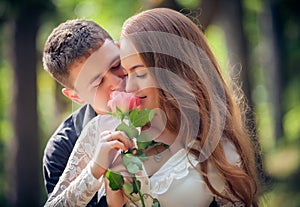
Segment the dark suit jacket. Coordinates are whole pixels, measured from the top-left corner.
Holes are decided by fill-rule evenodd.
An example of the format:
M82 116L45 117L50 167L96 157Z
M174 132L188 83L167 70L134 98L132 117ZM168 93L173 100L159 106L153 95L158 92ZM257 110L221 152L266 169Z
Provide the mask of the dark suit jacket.
M78 138L81 132L84 127L90 120L96 116L96 113L90 105L85 105L73 113L60 125L56 131L51 137L48 142L44 151L43 164L43 170L44 180L46 188L48 195L52 192L64 170L68 161L69 157ZM100 202L97 204L97 193L91 201L87 206L90 207L94 207L96 206L103 207L107 206L106 203L105 197L101 198Z

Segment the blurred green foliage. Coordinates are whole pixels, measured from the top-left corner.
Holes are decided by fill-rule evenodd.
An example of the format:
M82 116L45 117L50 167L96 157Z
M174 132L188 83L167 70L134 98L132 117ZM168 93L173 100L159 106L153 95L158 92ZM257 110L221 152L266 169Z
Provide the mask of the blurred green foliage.
M9 112L9 106L11 102L12 98L12 92L11 88L12 88L11 78L11 69L7 60L3 56L4 51L2 49L0 52L0 110L0 184L1 182L0 189L0 206L5 206L7 202L6 193L8 189L6 165L7 155L8 141L12 136L12 128L11 123L9 117L10 116ZM2 35L0 38L0 48L4 48L4 40ZM3 35L3 29L0 28L0 31Z

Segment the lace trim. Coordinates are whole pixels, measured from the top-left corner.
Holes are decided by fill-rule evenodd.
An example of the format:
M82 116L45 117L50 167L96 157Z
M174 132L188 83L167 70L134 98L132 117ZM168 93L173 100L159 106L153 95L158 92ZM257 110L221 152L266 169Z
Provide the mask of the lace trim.
M89 164L95 152L96 148L99 138L99 134L104 130L110 129L113 121L108 122L106 121L109 117L104 115L102 116L98 116L91 120L88 124L83 130L75 145L68 162L66 167L55 188L53 192L50 196L45 205L50 207L55 206L86 206L98 190L103 184L103 180L101 179L97 180L91 173Z
M181 149L175 154L163 165L159 171L158 171L151 177L150 182L150 186L151 190L149 190L155 194L162 194L168 191L174 179L181 179L187 176L189 172L189 168L193 167L192 166L189 161L187 157L187 153L185 149ZM188 155L193 165L197 165L198 161L192 156Z

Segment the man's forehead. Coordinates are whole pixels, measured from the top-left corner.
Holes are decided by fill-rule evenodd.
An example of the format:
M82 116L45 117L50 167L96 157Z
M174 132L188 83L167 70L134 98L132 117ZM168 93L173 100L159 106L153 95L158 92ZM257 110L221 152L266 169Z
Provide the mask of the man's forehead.
M103 68L103 66L106 66L112 63L110 62L115 59L116 56L119 56L119 49L112 40L106 39L102 46L88 57L84 64L82 68L82 71L88 72L86 71L92 70L96 67L99 68L99 67Z
M90 55L85 62L80 70L79 74L75 82L75 87L88 85L92 78L98 75L102 75L109 69L110 69L111 65L119 56L119 49L116 45L112 40L106 39L102 46L97 50Z

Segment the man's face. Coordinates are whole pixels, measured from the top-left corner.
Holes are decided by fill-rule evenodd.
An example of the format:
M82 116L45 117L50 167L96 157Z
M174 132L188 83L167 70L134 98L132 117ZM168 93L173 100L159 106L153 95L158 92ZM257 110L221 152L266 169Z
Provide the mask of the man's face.
M123 82L124 74L120 62L119 49L112 40L106 39L102 46L89 57L73 66L70 76L72 81L74 84L74 90L77 94L80 99L86 103L89 103L93 107L97 114L105 113L110 109L107 107L107 103L110 97L111 92L115 90L124 90Z

